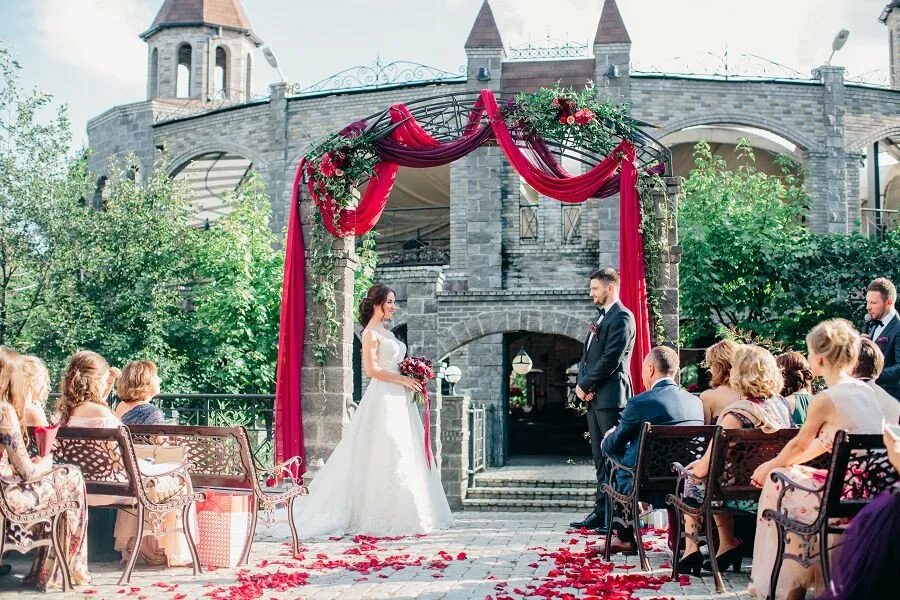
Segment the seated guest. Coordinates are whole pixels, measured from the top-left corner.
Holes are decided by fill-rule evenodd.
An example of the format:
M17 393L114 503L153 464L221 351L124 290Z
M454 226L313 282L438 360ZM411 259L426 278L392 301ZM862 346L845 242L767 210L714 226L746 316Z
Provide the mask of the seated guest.
M900 401L900 334L900 318L895 308L895 304L897 296L896 288L892 282L885 278L877 278L871 282L867 288L866 299L866 310L871 319L868 324L866 333L869 338L873 340L882 352L884 359L884 368L876 382L891 395Z
M48 423L45 411L46 400L49 396L50 383L49 374L45 365L39 358L32 356L23 356L20 360L20 369L23 375L25 398L25 422L27 427L47 427Z
M800 352L790 351L777 356L776 361L784 379L784 387L781 393L788 405L794 425L799 426L805 422L809 402L812 396L811 388L813 379L808 362Z
M60 557L46 547L36 549L37 555L30 574L25 579L25 583L44 591L51 588L61 588L63 574L57 561L61 558L68 563L73 585L85 585L92 581L88 572L86 535L87 531L87 506L84 481L79 469L58 470L41 479L35 479L53 469L52 457L33 459L29 457L26 450L28 437L24 421L24 398L12 391L24 387L19 366L20 358L18 353L3 347L0 351L0 455L11 469L9 475L34 481L27 486L15 483L11 485L4 483L6 500L15 511L26 511L51 507L51 503L76 501L79 508L66 511L63 544L64 556Z
M160 393L160 380L157 367L152 361L138 361L129 364L123 369L121 377L116 382L116 394L120 401L116 408L115 412L124 425L152 425L164 423L165 419L162 411L151 403L152 399Z
M886 422L897 425L900 420L900 402L888 393L876 382L884 366L884 358L878 346L871 340L867 338L862 338L859 357L852 376L864 382L875 391L877 399L881 407Z
M733 356L739 345L732 341L724 339L706 349L704 364L709 369L711 377L711 389L705 391L700 394L700 399L703 405L705 424L715 424L724 409L741 398L729 383L729 380Z
M56 420L61 426L106 428L119 426L123 423L106 404L106 399L115 379L106 360L97 353L89 351L80 351L71 357L63 377L62 392L57 408ZM176 512L169 512L164 516L163 527L167 532L153 541L154 536L148 535L142 542L140 553L147 562L157 563L167 562L169 566L191 564L192 560L187 541L179 525L180 515ZM152 502L160 503L180 494L192 494L190 481L186 482L175 476L164 475L156 478L155 485L146 490ZM126 557L133 547L137 524L131 512L120 509L115 531L116 547ZM177 463L155 463L139 459L139 467L142 474L151 476L169 471L177 467ZM118 498L90 495L88 502L92 507L118 503ZM196 526L192 519L192 533ZM148 523L148 527L152 532L152 524Z
M720 415L717 424L726 429L759 429L770 433L793 426L786 403L779 393L784 386L783 378L772 354L760 347L744 345L735 352L730 378L731 385L742 398L728 406ZM730 565L736 571L740 570L742 540L735 536L733 518L730 514L714 514L719 538L716 559L720 572ZM685 573L691 572L698 573L703 561L699 548L693 539L686 537L684 557L679 563L679 571ZM697 477L702 478L707 476L710 464L711 443L702 457L687 467ZM703 500L705 489L687 482L685 486L684 495L699 502ZM699 529L699 522L689 515L685 515L685 532L696 533ZM734 508L747 511L756 510L753 501L740 501Z
M851 375L860 353L860 335L847 320L835 319L819 323L806 337L811 374L825 378L827 389L815 395L809 405L807 419L797 434L775 458L760 465L752 476L753 484L763 488L758 515L767 509L777 510L782 485L771 480L770 475L776 469L806 488L822 488L826 474L824 469L814 469L803 464L831 450L831 445L837 430L845 430L851 434L880 434L883 414L873 389ZM774 523L759 516L757 520L750 593L764 599L769 591L775 559L779 552L800 553L799 540L789 538L786 549L779 550L778 532ZM776 592L776 598L802 598L808 587L815 587L820 594L824 588L818 560L805 567L794 560L785 560L782 566ZM780 507L792 517L805 522L815 521L819 510L820 496L798 490L784 494ZM819 550L812 548L813 555Z
M900 566L900 552L898 548L900 537L900 483L881 493L854 517L837 548L832 563L832 584L820 600L866 600L883 597L886 590L895 589ZM895 469L900 471L900 442L896 442L889 434L885 433L884 439L890 460Z
M636 465L640 433L643 423L648 422L654 425L703 425L703 408L699 399L676 385L674 378L679 373L679 359L677 353L671 348L660 346L652 349L643 361L642 378L646 391L631 398L626 405L618 425L606 435L601 445L602 451L626 466ZM632 529L619 529L611 540L610 552L634 552L635 542ZM614 483L624 494L630 492L633 482L629 474L619 471L620 478ZM653 503L662 506L665 499L653 499Z

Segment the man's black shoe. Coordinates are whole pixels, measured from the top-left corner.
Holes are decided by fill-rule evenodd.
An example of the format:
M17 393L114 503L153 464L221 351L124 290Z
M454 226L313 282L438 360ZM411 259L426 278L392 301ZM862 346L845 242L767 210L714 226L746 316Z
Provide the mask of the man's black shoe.
M608 533L606 527L599 527L594 530L594 533L600 536L604 536Z
M578 529L583 528L594 529L605 525L605 519L595 512L592 512L581 521L570 523L570 527Z

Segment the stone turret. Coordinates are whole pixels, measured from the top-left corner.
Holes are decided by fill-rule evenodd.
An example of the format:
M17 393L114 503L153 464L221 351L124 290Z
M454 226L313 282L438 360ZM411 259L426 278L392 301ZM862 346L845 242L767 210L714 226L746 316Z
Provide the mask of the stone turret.
M244 99L250 95L252 85L253 52L262 42L253 32L239 0L165 0L150 28L139 36L148 44L148 99L171 99L175 98L209 100L216 99Z
M631 40L624 23L615 0L606 0L604 4L594 41L593 47L595 59L595 81L600 89L606 89L613 98L626 102L630 100L630 60Z
M900 0L894 0L884 8L879 20L887 26L889 37L889 58L891 82L891 87L895 89L900 89Z
M464 47L466 52L468 66L467 70L470 87L477 89L490 88L496 91L500 90L502 62L506 55L505 48L488 1L484 0L483 4L480 10Z

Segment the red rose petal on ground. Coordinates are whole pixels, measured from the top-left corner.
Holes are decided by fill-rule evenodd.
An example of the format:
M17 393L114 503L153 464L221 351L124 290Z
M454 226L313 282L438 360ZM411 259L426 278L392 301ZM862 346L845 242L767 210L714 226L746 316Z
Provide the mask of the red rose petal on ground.
M536 563L531 563L527 566L530 568L537 568L538 566L538 564Z
M456 556L457 560L466 560L467 558L467 556L465 552L461 552Z

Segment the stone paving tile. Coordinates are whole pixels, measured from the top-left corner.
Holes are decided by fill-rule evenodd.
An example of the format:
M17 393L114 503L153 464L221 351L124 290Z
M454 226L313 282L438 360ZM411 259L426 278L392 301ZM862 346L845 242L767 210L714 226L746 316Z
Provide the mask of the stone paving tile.
M530 548L541 547L551 550L562 548L583 549L586 537L564 533L572 514L554 513L487 513L465 512L457 514L458 526L453 530L419 538L412 537L394 541L379 541L377 554L381 560L391 554L423 555L430 560L443 550L455 557L461 552L466 552L466 559L447 561L446 569L438 570L423 567L409 567L396 571L388 569L365 576L342 568L329 571L310 570L309 584L284 591L268 591L263 598L284 600L303 598L315 600L404 599L462 600L496 598L495 584L507 581L509 597L524 597L511 591L539 581L554 567L551 559L542 559ZM30 563L13 552L9 557L15 569L15 576L0 578L0 594L11 597L12 591L20 598L129 598L135 600L181 600L200 598L215 588L235 584L237 569L220 569L193 577L189 568L163 569L138 565L130 584L122 587L116 583L121 572L119 564L92 563L93 584L69 594L56 593L48 596L22 589L20 579ZM643 600L652 598L745 600L749 598L744 592L748 579L746 572L727 576L728 593L716 595L711 576L690 579L690 585L683 587L676 582L665 583L658 591L640 590L633 597ZM287 561L287 525L280 522L271 528L260 527L251 557L251 573L291 570L279 565L258 566L264 561ZM332 560L359 560L363 557L343 552L358 547L350 537L339 540L310 541L304 544L305 566L321 554ZM650 552L652 576L668 576L669 553ZM632 567L616 570L622 574L639 574L637 557L616 556L613 563ZM578 545L568 546L569 539L578 539Z

